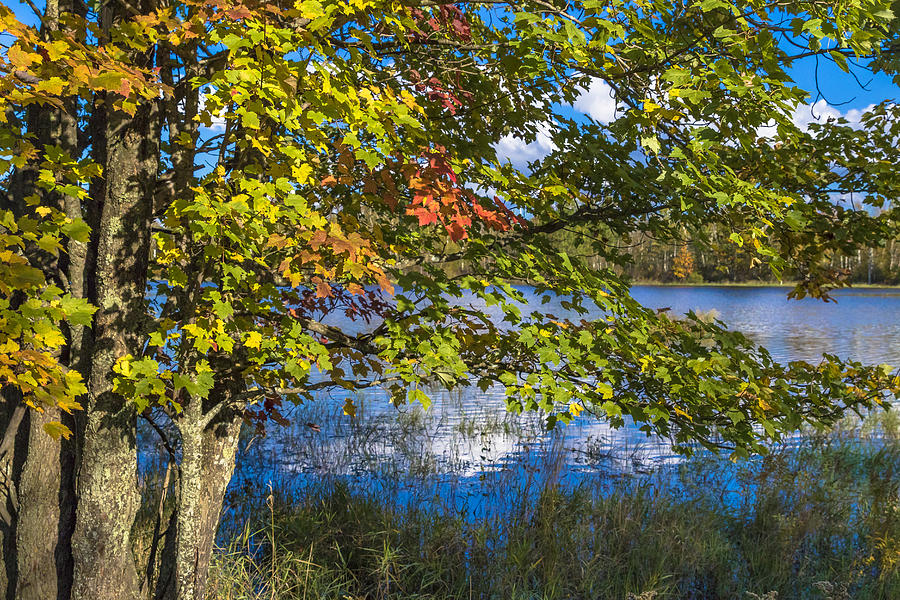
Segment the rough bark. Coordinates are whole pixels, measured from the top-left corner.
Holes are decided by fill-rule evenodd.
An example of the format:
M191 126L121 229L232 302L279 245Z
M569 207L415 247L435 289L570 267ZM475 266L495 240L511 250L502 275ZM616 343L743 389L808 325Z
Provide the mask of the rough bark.
M180 586L178 600L203 598L206 590L209 568L226 490L234 471L241 421L235 417L223 419L201 433L200 467L201 475L196 498L184 498L187 506L191 507L193 531L180 542L176 566ZM186 518L178 529L183 532L187 526Z
M165 587L164 599L192 600L205 597L208 572L226 488L234 471L234 462L240 421L221 422L210 431L189 430L183 434L182 441L184 452L181 468L183 477L176 518L174 581Z
M3 402L0 406L0 426L2 426L3 436L0 446L0 598L7 600L15 599L17 574L16 531L18 521L16 517L18 506L18 498L17 489L27 447L28 427L29 417L21 401L20 391L6 386L2 391Z
M170 522L169 537L163 552L163 559L155 594L158 600L192 600L205 597L208 573L226 490L234 471L241 421L230 411L204 430L194 429L182 433L184 455L181 465L182 481L177 508Z
M182 440L181 482L176 511L169 529L172 536L163 553L163 561L156 593L158 600L192 600L205 597L208 573L226 490L234 472L241 422L238 412L222 406L241 389L242 382L237 378L220 381L214 387L206 404L207 409L221 409L211 423L204 424L204 415L199 406L188 407L177 422Z
M142 324L146 321L145 291L149 250L153 186L158 166L158 121L155 103L141 106L134 118L120 112L111 112L106 125L104 183L100 188L99 222L94 232L94 266L90 287L90 300L99 308L94 321L84 435L79 472L77 516L73 538L74 574L73 599L137 599L140 594L139 579L132 552L131 530L140 501L137 489L136 416L133 404L112 390L112 367L118 359L128 354L139 355Z
M17 515L17 574L16 597L22 600L65 599L69 597L72 577L71 535L74 527L74 490L75 440L57 442L46 434L42 426L53 421L62 421L74 431L78 430L73 418L54 408L48 408L31 416L28 436L27 455L21 474L20 491L20 509ZM49 110L41 107L39 134L42 144L59 146L73 156L77 156L77 125L74 117L78 108L76 99L68 99L63 109ZM83 297L83 245L73 241L68 244L71 253L64 253L46 265L46 278L76 297ZM68 330L69 345L60 361L76 369L81 358L83 327ZM80 218L80 203L76 198L46 194L41 202L62 210L74 218ZM54 28L59 18L59 11L69 12L70 2L48 2L45 24L48 28ZM72 286L73 275L76 285Z
M42 426L52 421L64 420L58 409L45 407L44 412L31 414L23 431L16 458L21 462L15 470L17 493L16 510L11 512L8 525L9 533L4 540L8 547L5 556L17 566L6 565L6 577L17 577L16 583L6 588L15 590L15 598L28 599L67 598L71 579L70 535L74 522L74 442L58 442L49 437ZM76 134L71 116L62 110L40 110L29 118L41 145L73 146ZM68 278L61 275L61 261L55 257L40 257L32 261L42 267L48 281L65 288ZM21 172L19 193L25 196L41 192L34 185L34 170L30 166ZM43 194L42 204L61 208L65 199L57 196ZM73 354L68 350L60 360L65 364ZM70 429L75 422L68 418Z
M62 420L61 410L48 408L42 413L32 412L28 432L28 453L19 484L19 500L18 523L16 530L17 566L16 597L20 600L49 600L55 598L64 600L69 597L72 575L70 539L74 523L74 502L71 477L73 470L72 443L58 442L43 431L43 424Z

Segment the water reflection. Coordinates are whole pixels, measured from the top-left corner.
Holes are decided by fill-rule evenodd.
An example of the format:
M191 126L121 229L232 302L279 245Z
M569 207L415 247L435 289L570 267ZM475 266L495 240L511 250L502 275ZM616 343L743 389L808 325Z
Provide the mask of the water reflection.
M885 288L838 290L833 295L836 302L825 303L816 299L788 300L788 288L762 287L671 287L637 286L632 290L635 298L648 306L671 306L674 312L683 314L690 310L701 311L715 310L729 327L743 332L756 342L768 348L776 359L783 362L793 360L818 361L824 352L869 363L900 364L900 290Z
M291 428L273 429L266 439L256 441L242 457L235 485L276 480L300 487L335 477L419 503L439 498L457 509L482 516L512 490L540 489L543 485L581 481L593 477L641 473L663 464L679 462L667 440L651 437L631 426L616 430L590 416L548 433L538 414L512 415L506 412L502 386L482 391L476 388L432 393L435 402L427 413L417 406L392 407L384 393L373 389L354 398L360 410L354 420L340 411L346 396L323 396L315 402L294 409ZM777 361L803 360L815 362L826 352L871 363L900 364L900 291L877 289L835 292L836 304L809 299L787 300L787 288L714 287L704 288L638 286L632 290L637 300L650 307L670 307L674 314L715 310L728 327L739 330L770 350ZM547 304L533 303L543 312L566 313L557 297ZM320 425L321 433L304 426L310 422Z

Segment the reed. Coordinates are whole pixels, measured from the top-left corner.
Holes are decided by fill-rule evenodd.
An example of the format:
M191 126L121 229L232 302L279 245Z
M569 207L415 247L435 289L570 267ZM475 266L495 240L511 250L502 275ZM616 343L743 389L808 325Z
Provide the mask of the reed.
M485 485L507 486L492 492L504 505L469 513L456 502L371 490L366 484L334 479L300 489L285 484L268 491L264 503L248 498L242 527L222 532L227 541L214 557L209 598L242 599L510 599L758 599L900 599L900 442L894 417L877 417L858 424L848 422L830 432L812 432L762 458L737 464L708 454L641 476L603 476L570 484L561 473L563 447L543 454L542 477L517 476L515 486L508 479L485 477Z

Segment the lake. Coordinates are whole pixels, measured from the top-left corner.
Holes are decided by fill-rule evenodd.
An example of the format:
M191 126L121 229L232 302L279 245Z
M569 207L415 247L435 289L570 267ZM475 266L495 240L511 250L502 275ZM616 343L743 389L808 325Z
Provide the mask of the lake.
M475 517L493 514L511 494L532 493L549 484L576 485L658 472L661 466L678 464L683 458L672 453L666 440L649 437L631 426L616 430L591 417L582 417L569 425L547 432L537 414L511 415L506 412L501 386L483 392L477 388L435 393L435 402L427 412L419 406L392 407L383 392L371 389L353 398L360 408L355 419L341 413L346 394L323 395L314 402L291 410L289 428L272 428L264 439L247 438L233 486L243 492L264 490L266 482L293 490L338 481L378 494L388 494L412 504L438 503L445 509ZM825 352L876 364L900 365L900 289L865 288L836 291L830 304L815 299L787 300L788 287L701 287L637 286L631 289L635 298L650 308L669 308L673 314L716 310L719 319L769 349L778 361L802 360L815 361ZM540 311L564 314L557 301L542 305L536 301Z
M833 293L836 302L825 303L816 299L787 300L788 287L683 287L637 286L631 290L635 298L650 307L670 307L676 313L684 313L690 310L716 310L729 328L744 332L756 342L768 348L778 361L800 360L815 361L824 353L835 354L843 358L853 358L867 363L900 365L900 289L890 288L843 289Z

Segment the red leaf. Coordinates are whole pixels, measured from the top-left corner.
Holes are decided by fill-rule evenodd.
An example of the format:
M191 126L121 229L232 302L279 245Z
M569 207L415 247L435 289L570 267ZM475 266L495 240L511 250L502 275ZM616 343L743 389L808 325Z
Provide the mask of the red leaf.
M316 230L310 239L309 242L310 247L314 250L318 250L327 240L327 233L323 230Z
M245 7L239 6L226 11L224 12L230 19L234 20L238 20L247 18L251 17L253 13Z
M453 222L446 227L448 233L450 237L454 242L459 241L467 237L467 232L458 222Z
M121 96L125 97L129 97L132 91L132 86L131 82L127 77L123 77L120 82L119 87L117 91Z
M423 206L419 206L407 209L407 214L418 217L420 227L433 224L437 222L437 214L428 210L428 209Z

